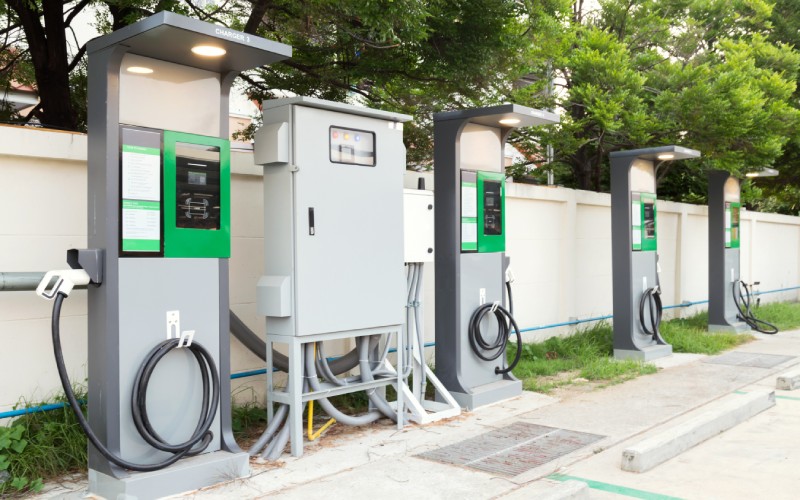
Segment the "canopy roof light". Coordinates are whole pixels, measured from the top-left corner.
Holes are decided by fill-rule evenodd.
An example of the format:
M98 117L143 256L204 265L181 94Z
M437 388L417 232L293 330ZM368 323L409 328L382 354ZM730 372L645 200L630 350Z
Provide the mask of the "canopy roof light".
M221 47L212 45L197 45L191 48L191 50L194 54L205 57L220 57L226 54L226 50Z
M126 70L131 73L142 74L149 74L153 73L153 69L147 67L139 66L131 66L126 69Z
M776 169L768 167L764 167L762 168L745 174L747 178L764 177L773 177L779 175L779 171Z

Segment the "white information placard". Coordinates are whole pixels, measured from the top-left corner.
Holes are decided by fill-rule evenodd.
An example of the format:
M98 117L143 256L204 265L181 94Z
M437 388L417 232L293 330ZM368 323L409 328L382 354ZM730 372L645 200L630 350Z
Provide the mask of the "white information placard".
M470 218L477 218L477 186L473 183L462 183L461 190L461 217Z
M153 201L160 201L160 149L129 145L122 145L122 198Z

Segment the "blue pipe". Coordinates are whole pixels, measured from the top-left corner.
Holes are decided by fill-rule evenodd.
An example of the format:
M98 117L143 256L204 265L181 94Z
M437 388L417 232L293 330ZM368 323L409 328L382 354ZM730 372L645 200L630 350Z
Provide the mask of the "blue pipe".
M793 287L784 288L766 291L761 291L753 292L755 296L772 293L776 293L785 291L789 291L796 290L800 289L800 286L795 286Z
M521 329L521 333L565 326L571 326L584 323L612 319L613 314L564 322L532 327ZM0 413L0 419L11 418L27 414L54 410L64 407L66 403L51 404ZM231 380L266 374L266 369L259 369L231 374ZM708 303L708 299L699 301L688 301L673 305L664 306L663 309L670 309L693 306ZM796 290L800 290L800 286L795 286L781 289L755 292L754 295L758 295ZM435 342L424 343L424 347L435 347ZM388 352L396 352L396 348L392 348ZM331 360L336 358L329 358Z
M67 407L69 403L63 402L59 403L55 403L32 407L9 411L0 413L0 419L15 417L23 415L50 411ZM82 405L87 402L84 400L78 400Z

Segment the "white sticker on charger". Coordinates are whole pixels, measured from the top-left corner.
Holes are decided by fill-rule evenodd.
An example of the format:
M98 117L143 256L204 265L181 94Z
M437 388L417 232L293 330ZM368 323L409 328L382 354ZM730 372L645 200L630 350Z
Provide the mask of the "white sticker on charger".
M461 192L461 217L470 218L477 218L478 207L477 206L477 186L473 183L462 183Z
M477 229L477 222L462 222L461 228L462 244L467 243L477 243L478 232Z

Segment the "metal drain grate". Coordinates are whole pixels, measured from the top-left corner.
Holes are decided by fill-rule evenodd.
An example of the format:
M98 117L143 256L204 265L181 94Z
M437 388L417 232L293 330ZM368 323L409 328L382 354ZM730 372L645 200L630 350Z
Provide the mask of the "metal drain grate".
M418 457L444 463L461 465L501 475L516 476L595 442L605 437L600 435L585 433L522 422L518 422L504 428L495 430L451 445L419 454Z
M776 355L755 353L739 352L735 351L711 358L704 361L708 363L729 365L762 368L771 368L785 362L795 358L794 356Z

